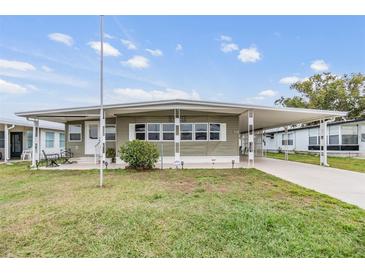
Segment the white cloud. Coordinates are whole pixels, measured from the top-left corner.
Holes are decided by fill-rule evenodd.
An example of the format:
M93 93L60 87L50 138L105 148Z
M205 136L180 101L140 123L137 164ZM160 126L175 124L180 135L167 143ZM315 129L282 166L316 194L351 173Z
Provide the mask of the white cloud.
M107 33L104 33L104 38L109 39L114 39L115 37Z
M147 53L148 52L153 56L160 57L158 56L163 56L163 52L161 50L157 49L153 50L154 49L146 49Z
M329 65L323 60L321 59L317 59L319 60L315 60L311 63L310 68L315 71L317 72L326 71L329 69Z
M68 46L72 46L74 42L72 37L68 35L61 33L52 33L48 35L49 39L53 41L62 43Z
M162 100L181 99L200 100L200 95L196 91L188 92L180 90L167 88L164 90L155 90L147 91L143 89L123 88L113 89L113 93L122 99L127 101L130 100L139 101Z
M54 70L49 67L45 65L44 65L41 67L43 71L47 72L51 72Z
M115 48L108 43L107 42L103 42L103 52L104 56L112 56L116 57L120 55L122 55L121 54L118 49ZM87 44L93 49L100 55L101 45L100 41L92 41Z
M80 88L84 88L88 86L89 82L78 79L73 76L56 74L52 72L35 71L28 72L4 69L0 68L0 75L2 76L20 79L24 79L34 81L39 81L47 83L51 83L61 85L71 86Z
M39 90L36 86L29 84L28 85L27 83L26 88L33 91L38 91Z
M226 44L227 43L222 43L221 46L221 51L225 53L234 51L239 50L239 49L238 45L234 43L230 43Z
M230 36L225 35L221 35L220 38L221 41L229 42L233 40L232 39Z
M123 65L131 67L131 68L144 69L149 67L149 60L146 58L142 56L135 56L126 61L123 61L121 62Z
M288 77L284 77L279 80L279 83L284 84L290 85L296 83L296 82L304 80L305 79L300 78L296 76L286 76Z
M183 46L181 44L177 44L175 50L178 52L183 50Z
M136 50L137 48L137 47L132 41L128 40L121 39L122 44L128 49L131 50Z
M257 48L252 46L252 47L240 50L238 57L239 60L244 63L254 63L262 59L261 53L257 50Z
M25 62L9 60L0 59L0 68L11 69L22 71L33 71L37 69L31 64Z
M262 97L266 98L267 97L273 97L277 95L277 92L273 90L269 89L268 90L264 90L260 92L259 92L258 96L261 98Z
M15 94L23 94L27 92L27 89L24 87L17 84L13 83L0 79L0 93Z

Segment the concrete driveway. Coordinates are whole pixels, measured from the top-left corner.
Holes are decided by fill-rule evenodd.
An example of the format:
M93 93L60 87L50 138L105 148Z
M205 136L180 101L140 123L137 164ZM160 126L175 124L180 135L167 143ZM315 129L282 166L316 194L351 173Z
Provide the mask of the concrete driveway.
M351 204L353 204L365 209L365 173L354 172L350 171L333 168L295 162L265 158L255 160L255 168L283 179L313 190L326 194Z

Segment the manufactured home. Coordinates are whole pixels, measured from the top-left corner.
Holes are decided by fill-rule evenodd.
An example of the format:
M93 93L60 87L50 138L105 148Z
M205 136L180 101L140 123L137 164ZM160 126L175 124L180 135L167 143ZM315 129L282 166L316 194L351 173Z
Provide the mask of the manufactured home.
M365 156L365 119L358 119L354 120L333 122L328 123L326 133L327 131L327 148L328 154L340 156ZM290 152L311 152L318 153L320 150L320 129L318 125L310 126L288 129L287 135L284 130L273 130L265 132L264 143L265 150L274 152L283 151L286 149Z
M29 121L23 121L0 118L0 161L5 161L17 159L32 159L32 152L34 136L39 133L37 132L33 133L33 122ZM40 124L39 129L40 151L44 150L47 154L60 153L60 150L65 148L65 138L64 127L62 124L58 125Z
M283 108L215 102L184 100L168 100L164 101L143 102L108 105L104 106L106 146L108 148L114 148L117 153L117 163L121 162L118 153L120 146L134 139L144 140L155 143L158 147L165 163L208 163L213 161L223 163L240 162L242 151L247 151L248 162L253 162L255 156L262 155L257 149L258 143L257 138L261 138L263 129L274 128L304 122L324 120L346 115L344 112L305 109ZM99 118L100 106L61 109L41 110L17 113L17 115L28 119L41 120L64 123L66 136L65 141L67 149L71 150L75 157L92 158L100 154Z

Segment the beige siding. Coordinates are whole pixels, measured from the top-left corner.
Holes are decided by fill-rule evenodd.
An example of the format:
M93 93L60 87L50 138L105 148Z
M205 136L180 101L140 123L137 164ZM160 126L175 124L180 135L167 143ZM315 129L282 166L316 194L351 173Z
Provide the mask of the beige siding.
M65 131L66 147L67 149L71 149L74 155L74 157L78 157L85 156L84 153L85 150L84 141L85 134L84 121L71 121L73 122L68 122L65 126ZM82 128L82 132L81 141L71 141L70 143L68 132L68 125L70 125L71 124L81 124Z
M238 131L238 116L218 115L217 114L182 111L183 122L187 123L192 122L208 122L226 123L226 131L227 141L181 141L181 156L239 156ZM106 122L108 124L112 124L116 123L116 142L107 142L106 146L115 148L117 152L122 144L125 144L129 139L129 123L168 123L173 121L173 111L160 111L157 112L134 115L127 115L119 116L116 118L108 118ZM84 121L72 122L66 124L66 147L71 149L76 157L84 156L84 150L85 130ZM82 124L82 140L79 142L69 142L68 137L68 124ZM170 141L166 141L164 142L154 142L158 147L161 152L161 144L163 144L163 152L164 156L174 156L174 143Z
M209 122L226 123L227 127L227 141L196 141L192 142L186 141L181 141L181 156L239 156L238 131L238 116L207 115L195 112L193 116L192 114L185 116L183 112L181 117L184 117L184 122L188 123L191 122ZM129 123L150 123L154 122L162 123L171 122L171 112L154 112L154 116L119 116L117 119L117 148L118 148L129 140ZM163 143L163 152L164 156L174 156L174 142L155 142L157 146L161 149L161 143Z

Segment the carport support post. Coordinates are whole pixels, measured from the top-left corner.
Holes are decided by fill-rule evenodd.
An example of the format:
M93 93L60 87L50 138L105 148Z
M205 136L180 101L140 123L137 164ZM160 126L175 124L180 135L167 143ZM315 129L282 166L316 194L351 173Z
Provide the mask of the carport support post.
M254 167L254 112L251 110L249 110L248 113L248 167Z
M4 126L4 161L5 163L8 162L9 158L10 158L9 155L9 133L8 126L6 123Z
M33 119L33 129L32 133L33 135L32 154L32 165L33 169L35 166L36 168L37 160L39 160L39 149L40 151L39 144L39 121L35 119L34 121Z
M285 160L288 160L288 128L289 127L285 126L285 137L284 144L285 156Z
M325 166L330 166L328 165L327 156L327 121L325 120L321 120L320 123L320 165Z
M175 155L174 156L176 169L180 164L180 113L181 115L180 109L174 109L174 116L175 130L174 147L174 151Z

